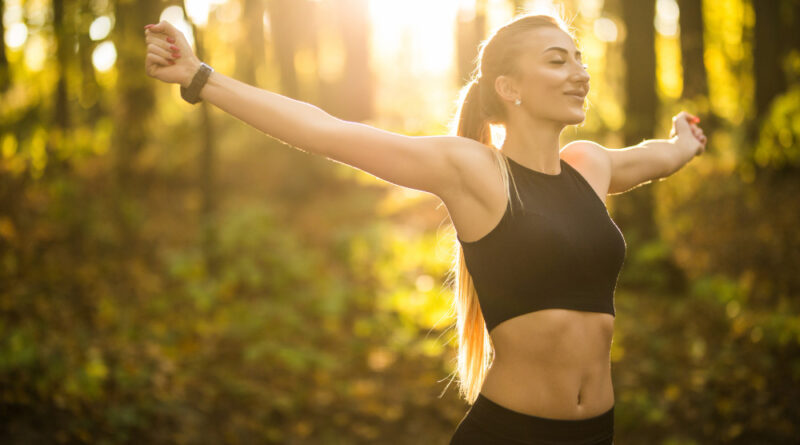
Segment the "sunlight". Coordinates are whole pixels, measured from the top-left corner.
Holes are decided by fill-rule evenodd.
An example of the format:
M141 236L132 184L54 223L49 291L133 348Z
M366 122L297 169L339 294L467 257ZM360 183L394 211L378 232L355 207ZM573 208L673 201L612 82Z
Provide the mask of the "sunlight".
M110 17L106 16L100 16L94 20L90 26L89 33L91 40L96 41L101 40L107 37L111 30L112 26L112 22Z
M48 52L48 43L45 38L38 34L32 34L27 42L24 53L24 58L26 66L32 71L37 72L42 70L46 61Z
M99 44L92 53L92 60L93 64L98 71L103 72L110 70L113 66L117 58L117 54L115 46L112 42L108 41Z
M453 63L454 51L454 23L460 0L438 0L433 2L426 0L407 0L402 2L383 0L370 0L369 6L373 32L373 44L376 50L374 55L380 60L386 62L397 61L400 56L413 74L434 73L441 73L450 69Z
M28 36L28 29L23 20L23 10L18 1L6 1L5 10L2 17L0 18L3 22L5 28L4 39L7 46L12 49L20 48L25 42Z
M193 24L200 27L205 27L208 22L208 16L212 9L217 6L228 2L225 0L185 0L184 3L186 11L192 23Z
M24 23L15 23L6 30L4 38L6 43L8 47L12 49L16 49L20 47L24 44L27 39L28 35L28 29Z

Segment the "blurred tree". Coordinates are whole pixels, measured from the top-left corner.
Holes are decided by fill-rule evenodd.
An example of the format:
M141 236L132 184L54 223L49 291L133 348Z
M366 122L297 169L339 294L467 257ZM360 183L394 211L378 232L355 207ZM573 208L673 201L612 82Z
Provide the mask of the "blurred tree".
M295 63L295 55L298 44L298 38L297 33L304 29L303 23L307 23L311 18L307 7L306 0L270 0L267 4L269 15L271 33L276 59L280 71L281 93L293 98L299 99L299 92L297 74Z
M217 230L216 213L218 197L218 185L216 181L216 168L215 170L217 148L215 127L210 112L211 105L205 101L201 101L198 108L201 114L199 127L202 134L201 143L202 147L199 159L199 174L198 179L201 197L200 218L202 235L201 240L204 262L207 272L212 275L217 274L219 258L217 251L217 241L218 235ZM205 36L202 30L197 26L192 26L193 38L195 45L195 55L201 60L206 60ZM184 7L184 16L188 16Z
M79 16L76 26L75 32L78 45L78 51L77 58L80 65L80 89L78 101L82 110L87 110L87 114L85 117L85 122L95 122L102 116L107 114L100 99L101 89L98 84L92 60L92 53L95 47L89 34L89 27L95 17L90 4L87 2L79 2Z
M234 77L243 82L254 86L258 86L257 75L260 68L264 65L265 59L264 26L265 5L264 0L243 0L244 4L241 19L244 30L241 34L242 40L234 49L236 53Z
M655 14L655 2L651 0L622 0L618 3L625 28L625 38L622 43L625 66L624 88L625 118L623 129L625 146L631 146L655 137L656 122L658 102L656 91L655 30L653 25ZM614 197L614 217L629 240L635 245L641 245L655 239L657 235L654 222L653 193L653 183Z
M72 18L77 16L75 10L66 15L63 0L52 0L53 16L53 32L56 49L56 58L55 56L57 78L55 92L51 131L63 137L67 135L71 122L70 116L72 116L68 101L67 80L71 70L69 65L70 55L70 47L69 43L74 33L69 31L65 23L65 17ZM57 143L54 138L48 138L45 150L47 154L47 169L55 169L68 168L69 163L56 154ZM70 1L68 7L73 8L78 6Z
M683 90L681 95L683 99L693 100L699 97L708 97L707 77L704 56L704 33L702 11L703 0L678 0L680 14L679 17L681 53L683 80ZM711 133L706 130L707 134Z
M457 68L458 84L462 85L467 82L476 66L476 59L478 55L478 45L486 36L486 16L487 0L473 0L469 6L461 6L456 16L457 21L456 26L457 34L456 38L457 52Z
M797 63L791 61L800 59L800 38L796 29L800 23L800 5L797 1L787 0L761 1L754 0L751 2L754 13L753 45L754 89L755 115L747 125L748 155L753 156L763 142L759 141L763 126L767 125L770 112L776 98L788 91L790 85L789 76L796 82L800 73ZM800 130L791 127L786 129L800 138ZM773 167L782 166L786 164L776 163ZM747 161L752 162L752 158L748 157ZM764 161L759 165L764 168ZM785 149L779 148L779 152Z
M6 91L10 85L10 72L9 63L6 55L5 46L5 26L2 17L4 17L5 7L4 0L0 0L0 93Z
M112 110L114 122L112 141L114 160L113 178L117 197L127 204L116 207L115 220L118 227L124 234L123 239L133 241L139 236L136 227L143 217L135 201L135 169L137 158L148 138L148 130L147 123L155 108L155 99L151 81L143 76L133 74L142 72L142 65L147 49L142 43L142 24L151 22L153 17L158 17L160 3L156 0L119 0L115 13L116 21L113 31L113 40L117 49L117 66L120 73L116 85L116 103Z
M781 10L785 3L779 0L771 1L761 1L755 0L751 2L755 13L754 34L754 59L753 63L755 79L755 110L756 114L754 122L758 124L763 121L772 100L786 89L787 84L782 67L782 62L788 47L785 43L788 35L781 34L784 29L778 24L782 23Z
M342 119L354 121L363 121L373 116L373 84L369 61L369 52L370 32L368 12L369 8L366 0L331 0L331 5L336 13L331 19L335 21L335 31L341 35L344 50L342 75L338 82L332 85L324 85L321 89L321 101L328 112Z

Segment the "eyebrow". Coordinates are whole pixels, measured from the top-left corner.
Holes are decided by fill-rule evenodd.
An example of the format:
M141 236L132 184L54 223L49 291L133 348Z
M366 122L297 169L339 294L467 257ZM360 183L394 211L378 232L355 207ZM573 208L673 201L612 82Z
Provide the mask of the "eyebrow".
M543 51L543 53L552 50L557 50L568 54L569 52L567 49L559 47L550 47ZM582 54L580 51L576 51L575 54L579 56L583 55Z

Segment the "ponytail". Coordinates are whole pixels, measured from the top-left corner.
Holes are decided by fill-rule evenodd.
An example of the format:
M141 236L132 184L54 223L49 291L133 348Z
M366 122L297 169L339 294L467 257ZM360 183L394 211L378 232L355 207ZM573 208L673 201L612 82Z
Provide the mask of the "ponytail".
M491 145L491 129L481 105L480 79L476 78L471 81L463 90L460 110L457 119L457 135L475 140L486 145Z
M457 315L456 326L458 341L457 366L456 372L459 378L459 394L470 404L474 404L493 359L494 350L480 306L476 289L466 265L463 248L456 239L454 260L449 274L454 278L454 296L451 312ZM456 119L457 125L457 135L475 140L487 146L494 156L499 167L505 190L509 190L510 167L506 158L501 151L492 145L491 126L483 105L480 79L474 79L461 90L461 105ZM509 192L507 199L511 200Z

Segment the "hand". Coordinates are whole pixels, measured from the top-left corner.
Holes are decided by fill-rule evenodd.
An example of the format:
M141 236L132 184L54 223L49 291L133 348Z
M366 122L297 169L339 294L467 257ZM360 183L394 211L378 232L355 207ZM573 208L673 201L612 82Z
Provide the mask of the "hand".
M670 134L670 138L680 145L687 146L696 156L704 153L707 139L703 132L703 130L696 125L701 119L684 111L682 111L673 117L673 126Z
M150 24L145 26L145 40L147 44L147 52L145 62L145 70L147 75L167 83L178 83L187 88L199 67L201 62L194 54L190 45L182 33L165 19L157 24Z

